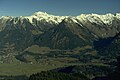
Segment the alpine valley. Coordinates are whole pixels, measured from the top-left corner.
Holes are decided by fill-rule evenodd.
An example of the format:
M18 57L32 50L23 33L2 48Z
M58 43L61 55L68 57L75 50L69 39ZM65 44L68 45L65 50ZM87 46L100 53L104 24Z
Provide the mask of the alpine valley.
M58 80L60 79L55 78L56 79L44 79L40 78L38 79L34 76L45 74L58 74L55 72L60 72L60 74L65 73L60 76L71 76L72 78L68 80L71 80L88 80L97 77L106 76L110 74L110 73L114 71L117 65L117 57L120 56L120 13L113 14L109 13L104 15L94 14L83 14L76 16L57 16L49 14L45 12L35 12L33 15L29 16L21 16L17 17L7 16L2 16L0 19L0 75L5 75L10 76L10 75L17 76L20 78L16 80L22 80L19 75L27 75L31 75L29 80ZM48 71L48 73L44 72L37 74L32 75L30 74L36 73L42 71ZM11 78L14 80L16 77L8 77L6 78ZM80 76L74 75L78 73L82 76ZM27 76L23 78L26 80ZM69 72L71 74L66 74ZM63 78L59 80L64 80ZM67 80L69 79L67 77L66 80ZM4 76L0 77L4 78ZM101 80L103 79L99 79L97 80Z

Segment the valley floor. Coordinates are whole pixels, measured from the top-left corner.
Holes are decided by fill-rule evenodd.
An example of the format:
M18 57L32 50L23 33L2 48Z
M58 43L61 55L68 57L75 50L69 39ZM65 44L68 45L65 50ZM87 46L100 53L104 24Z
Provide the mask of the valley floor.
M94 65L95 66L107 66L105 67L109 66L108 67L110 66L105 64L99 63L100 64L92 63L63 63L49 64L43 64L45 63L41 64L37 64L23 63L20 64L16 63L17 64L13 63L14 64L2 63L4 64L0 64L0 75L3 76L3 75L8 76L12 76L25 75L29 76L30 75L38 72L50 70L63 67L76 65L77 67L77 65L80 66Z

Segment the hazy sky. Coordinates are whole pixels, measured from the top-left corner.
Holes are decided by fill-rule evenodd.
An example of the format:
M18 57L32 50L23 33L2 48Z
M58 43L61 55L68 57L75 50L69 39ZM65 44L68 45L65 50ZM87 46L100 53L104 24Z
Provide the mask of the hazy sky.
M34 12L39 11L47 12L48 13L58 15L78 15L84 13L99 13L97 14L113 13L120 12L120 0L0 0L0 16L7 16L5 15L12 16L18 16L22 15L23 16L28 15L32 15Z

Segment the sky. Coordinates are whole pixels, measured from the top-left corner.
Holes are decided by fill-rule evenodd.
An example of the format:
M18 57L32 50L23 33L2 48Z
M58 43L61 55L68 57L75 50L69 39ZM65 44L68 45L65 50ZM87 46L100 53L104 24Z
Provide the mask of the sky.
M71 15L71 16L83 14L95 13L98 14L115 13L119 13L120 11L120 0L0 0L0 16L27 16L31 15L35 12L41 11L43 12L47 12L49 14L58 15L62 16L60 15L66 16L64 15L68 16Z

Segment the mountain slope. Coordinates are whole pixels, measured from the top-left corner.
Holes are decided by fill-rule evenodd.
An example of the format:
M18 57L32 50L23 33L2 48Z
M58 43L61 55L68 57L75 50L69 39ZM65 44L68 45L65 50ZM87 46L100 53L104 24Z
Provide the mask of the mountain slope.
M111 57L114 57L114 58L117 57L119 55L120 48L119 47L120 47L119 43L120 44L120 33L117 34L114 37L111 37L107 39L103 39L102 42L100 42L101 40L97 42L99 43L99 44L98 44L99 46L95 46L95 47L98 50L98 53L100 53L101 55L111 56ZM100 46L99 44L103 44ZM100 42L100 43L99 42Z
M63 21L61 24L60 22L60 25L52 29L51 29L47 32L41 36L40 36L38 41L37 41L40 46L48 46L52 48L66 49L70 49L76 47L81 44L82 46L83 44L82 45L83 40L81 39L79 39L79 37L71 32L69 29L69 27L66 27L66 26Z

